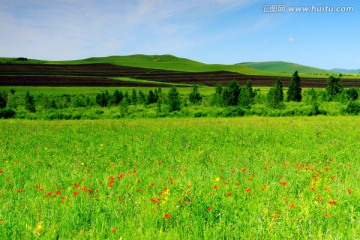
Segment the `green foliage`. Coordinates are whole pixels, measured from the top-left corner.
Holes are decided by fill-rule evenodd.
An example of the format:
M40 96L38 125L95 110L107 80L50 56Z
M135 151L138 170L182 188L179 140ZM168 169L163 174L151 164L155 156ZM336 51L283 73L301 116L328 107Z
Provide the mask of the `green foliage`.
M146 105L147 104L149 104L156 103L158 99L156 94L151 90L150 89L147 97Z
M199 92L198 89L197 85L194 85L194 86L191 93L189 95L189 101L193 104L199 104L202 99L202 97Z
M110 105L115 105L115 106L119 105L122 101L124 97L123 93L121 92L123 91L115 90L113 94L110 99Z
M7 97L5 92L1 93L0 91L0 109L2 108L6 108L7 102Z
M351 89L347 89L346 92L347 95L349 100L350 100L354 101L358 99L358 92L356 88L349 88Z
M350 101L347 106L345 110L346 113L353 115L359 115L360 113L360 102L356 101Z
M284 107L283 100L284 96L283 93L282 82L281 80L277 80L275 83L274 87L269 90L268 97L268 106L272 108L282 108Z
M1 110L0 108L0 119L3 118L8 119L6 118L11 118L15 117L16 113L14 110L6 108L2 108Z
M105 91L105 92L97 94L96 97L96 102L99 106L103 107L107 107L109 104L110 100L110 96L108 92L109 91Z
M235 80L233 80L229 82L227 89L228 89L228 93L226 97L226 98L223 99L226 104L226 106L236 106L238 103L239 96L240 92L240 88L239 83Z
M133 88L131 97L130 101L131 99L131 104L136 105L138 102L138 98L137 93L135 89L134 90Z
M331 100L333 100L337 94L341 93L343 91L343 87L342 82L340 78L332 75L333 76L330 76L327 82L327 86L326 90Z
M238 103L238 105L245 108L249 108L252 103L253 100L251 96L252 94L252 88L250 92L249 88L246 86L242 87L241 86L240 93Z
M179 94L176 88L173 86L169 91L168 95L169 109L170 112L177 111L179 111L181 109L181 105L180 98Z
M300 84L300 78L297 71L295 71L289 84L287 95L287 101L293 101L300 102L302 98L301 91L302 93L302 90Z
M34 97L31 95L30 94L28 90L25 96L25 109L30 112L36 112L35 101Z
M218 106L218 107L222 106L222 96L223 88L221 84L219 83L218 83L215 88L215 92L212 97L211 104L213 106Z

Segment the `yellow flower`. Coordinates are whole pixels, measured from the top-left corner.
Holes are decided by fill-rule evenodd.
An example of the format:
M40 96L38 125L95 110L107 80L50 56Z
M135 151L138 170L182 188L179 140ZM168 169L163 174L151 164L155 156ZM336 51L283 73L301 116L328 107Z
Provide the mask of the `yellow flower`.
M35 230L34 233L40 235L43 230L43 225L42 227L43 221L40 221L37 225Z
M314 204L317 205L318 205L318 201L314 201Z
M218 182L222 179L219 177L218 177L214 180L217 182Z

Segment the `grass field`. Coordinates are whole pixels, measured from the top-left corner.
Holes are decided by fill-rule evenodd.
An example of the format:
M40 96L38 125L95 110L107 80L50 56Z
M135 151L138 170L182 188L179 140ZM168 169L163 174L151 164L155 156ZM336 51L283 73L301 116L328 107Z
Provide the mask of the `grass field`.
M42 121L2 120L0 126L0 239L240 239L360 239L360 174L360 121L358 117L268 118L251 117L231 119L185 119L94 121Z

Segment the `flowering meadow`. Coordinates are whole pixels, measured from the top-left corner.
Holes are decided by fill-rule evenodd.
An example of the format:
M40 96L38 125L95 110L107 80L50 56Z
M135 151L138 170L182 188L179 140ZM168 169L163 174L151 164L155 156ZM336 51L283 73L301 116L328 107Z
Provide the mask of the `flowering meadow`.
M360 119L356 117L308 117L274 118L247 117L231 119L162 119L78 121L46 121L0 120L0 239L283 239L360 239Z

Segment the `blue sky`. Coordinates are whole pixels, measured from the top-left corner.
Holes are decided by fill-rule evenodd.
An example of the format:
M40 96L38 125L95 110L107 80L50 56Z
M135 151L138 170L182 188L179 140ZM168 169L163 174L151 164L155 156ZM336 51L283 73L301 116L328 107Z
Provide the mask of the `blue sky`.
M292 0L132 0L0 0L0 57L23 57L54 60L79 59L96 56L143 54L171 54L207 63L220 63L229 64L252 61L288 61L328 69L335 67L353 69L360 69L360 3L356 0L304 0L300 1ZM326 6L353 6L353 12L290 12L290 6ZM269 13L270 7L277 4L285 5L285 12Z

